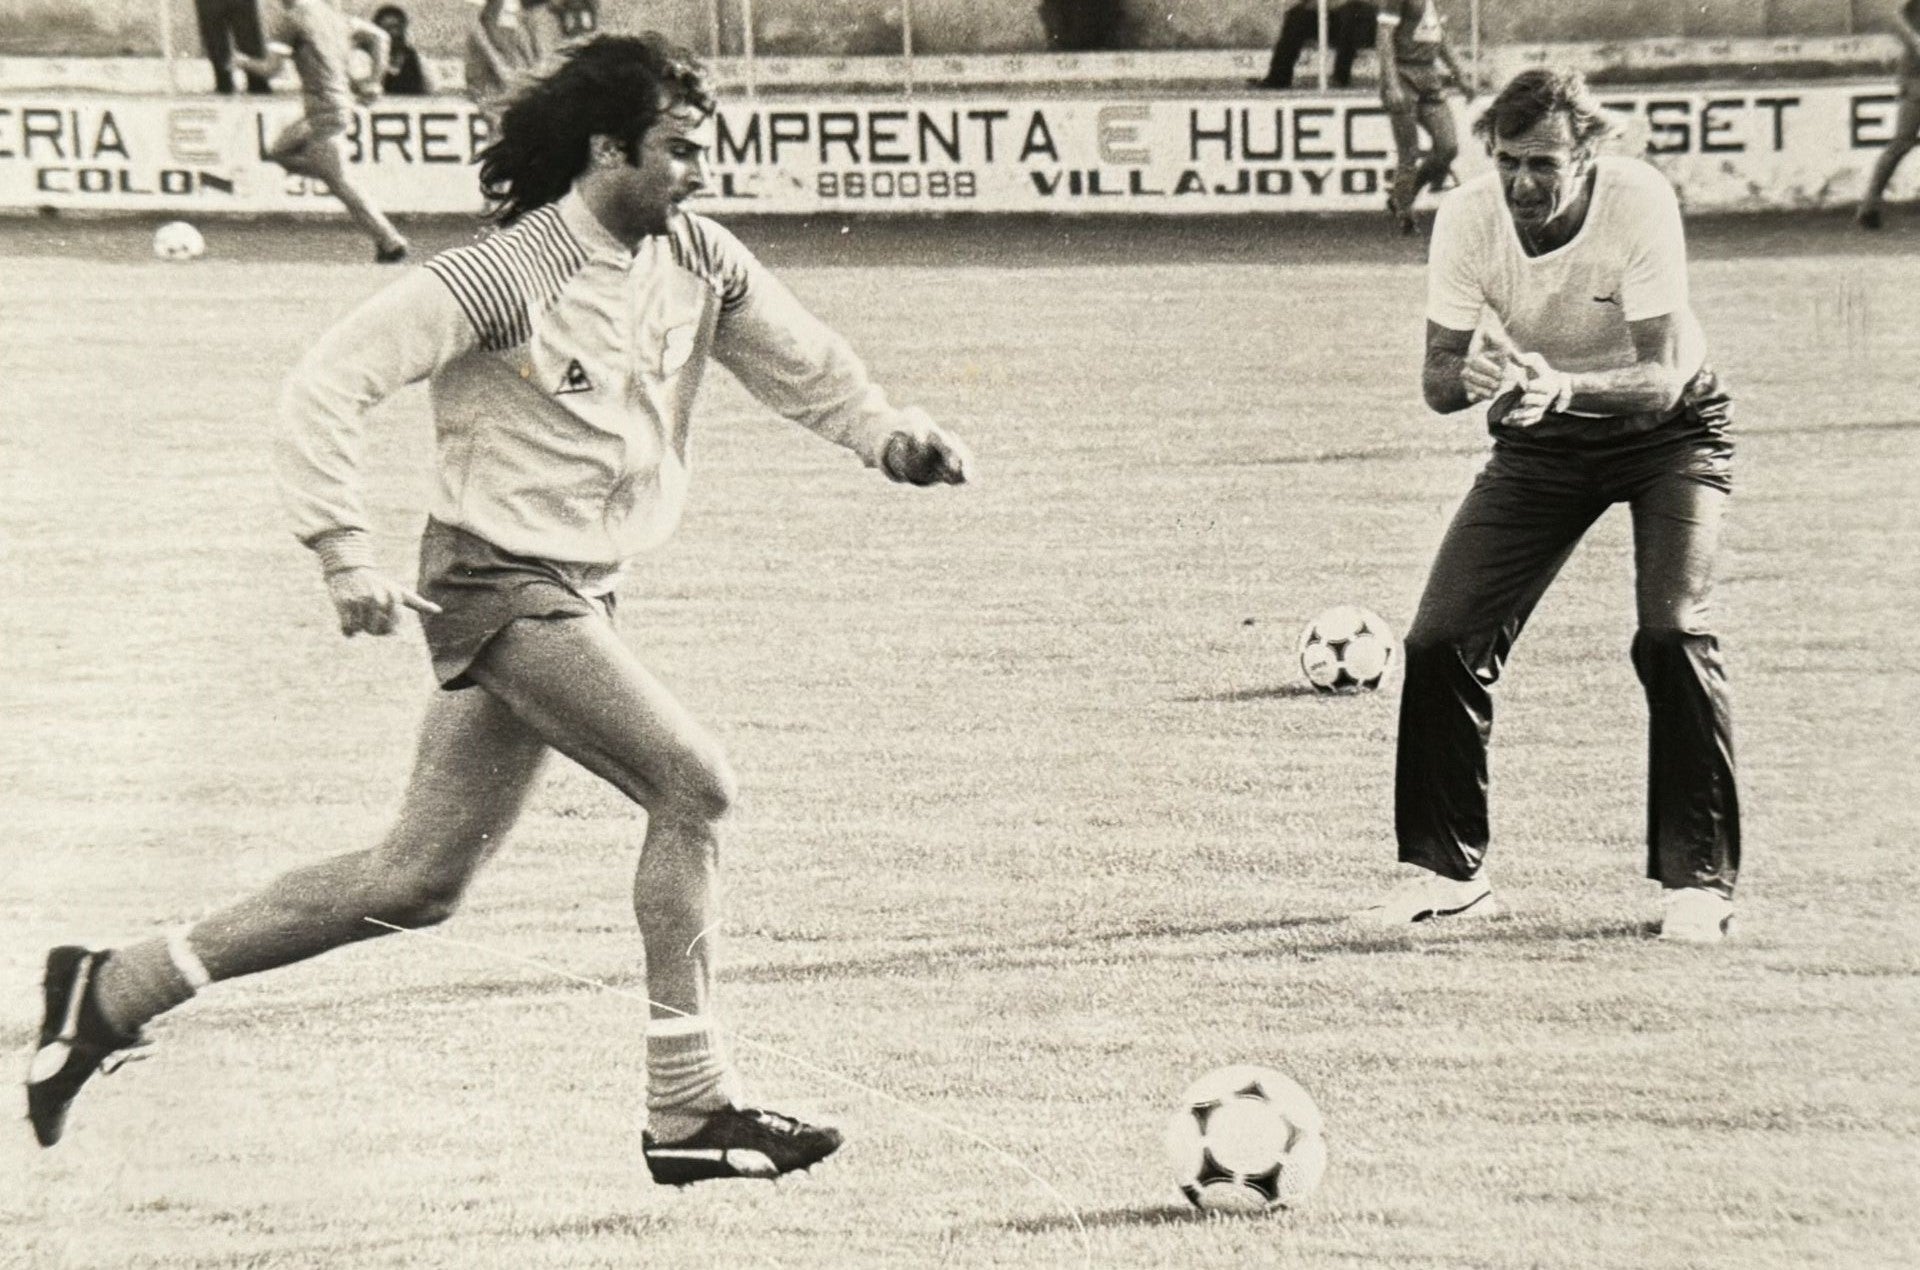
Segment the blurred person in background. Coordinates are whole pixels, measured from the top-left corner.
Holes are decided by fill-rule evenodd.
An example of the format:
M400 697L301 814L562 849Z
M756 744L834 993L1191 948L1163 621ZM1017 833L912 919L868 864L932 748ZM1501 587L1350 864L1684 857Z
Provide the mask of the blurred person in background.
M1898 65L1898 109L1891 137L1876 163L1857 215L1858 225L1867 230L1880 230L1885 192L1897 168L1920 139L1920 0L1905 0L1887 13L1888 27L1900 42Z
M216 93L230 96L235 90L235 79L231 63L235 52L258 57L264 52L259 0L195 0L195 9L203 48L212 66ZM248 72L245 77L249 94L268 94L272 90L266 78Z
M1379 8L1369 0L1343 0L1328 7L1328 43L1333 56L1330 81L1332 87L1344 88L1350 85L1353 65L1359 51L1373 47L1377 37ZM1303 49L1319 40L1318 0L1297 0L1286 9L1266 77L1249 81L1253 87L1288 90L1293 84L1294 70Z
M344 206L355 223L375 241L378 263L401 263L408 255L407 241L347 174L344 138L350 126L355 105L375 100L380 92L380 70L389 60L389 35L377 25L342 13L325 0L286 0L270 31L265 55L259 59L236 53L232 62L237 69L269 79L291 60L302 85L304 115L273 138L264 156L291 173L321 181ZM372 75L358 80L351 73L351 52L357 45L369 59Z
M464 49L467 96L489 113L497 113L521 86L549 69L561 51L588 38L599 29L598 0L481 0L479 13L468 24Z
M409 39L409 19L406 11L397 5L388 4L376 9L372 21L388 35L389 53L381 74L382 93L391 96L419 96L429 94L433 91L421 58Z
M1377 39L1382 104L1391 122L1397 160L1388 200L1388 211L1404 235L1416 233L1413 207L1421 189L1440 190L1449 178L1458 150L1457 132L1445 93L1450 83L1462 90L1470 103L1475 92L1446 39L1437 0L1387 0L1379 13ZM1419 143L1422 128L1431 140L1431 149L1423 152Z

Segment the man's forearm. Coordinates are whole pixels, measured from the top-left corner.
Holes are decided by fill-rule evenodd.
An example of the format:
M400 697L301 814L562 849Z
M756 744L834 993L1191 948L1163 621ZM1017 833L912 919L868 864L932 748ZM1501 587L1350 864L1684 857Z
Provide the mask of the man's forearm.
M1424 363L1422 380L1423 394L1428 407L1437 413L1450 414L1465 409L1473 404L1465 389L1461 374L1467 360L1463 355L1447 351L1429 350Z
M1669 410L1677 404L1685 388L1686 378L1675 367L1659 362L1643 362L1629 367L1600 371L1572 373L1568 377L1571 393L1566 408L1584 413L1607 415L1626 415Z

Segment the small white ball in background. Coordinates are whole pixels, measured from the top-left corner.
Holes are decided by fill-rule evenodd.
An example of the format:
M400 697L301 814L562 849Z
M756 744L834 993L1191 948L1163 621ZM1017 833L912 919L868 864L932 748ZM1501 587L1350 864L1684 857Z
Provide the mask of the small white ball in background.
M185 261L199 258L205 253L205 241L199 231L192 225L183 221L173 221L162 225L155 231L152 247L155 256L163 260Z

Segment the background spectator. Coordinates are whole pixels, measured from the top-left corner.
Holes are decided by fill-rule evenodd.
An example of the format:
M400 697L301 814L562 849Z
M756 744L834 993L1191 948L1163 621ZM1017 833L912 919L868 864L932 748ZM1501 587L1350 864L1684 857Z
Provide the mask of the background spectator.
M257 0L195 0L195 7L203 48L213 67L215 92L228 96L235 91L235 81L230 62L235 51L259 59L264 53L261 18ZM269 80L250 72L245 75L248 93L266 94L271 92Z
M1328 7L1328 43L1333 56L1330 84L1342 88L1349 86L1356 53L1373 46L1377 37L1378 7L1367 0L1343 0ZM1250 81L1253 86L1285 90L1292 86L1294 70L1303 49L1320 38L1317 0L1297 0L1286 9L1269 68L1264 78Z
M406 11L397 5L388 4L377 9L373 16L374 23L387 33L389 40L388 59L381 76L383 93L390 95L426 95L432 91L421 58L408 39L409 20Z

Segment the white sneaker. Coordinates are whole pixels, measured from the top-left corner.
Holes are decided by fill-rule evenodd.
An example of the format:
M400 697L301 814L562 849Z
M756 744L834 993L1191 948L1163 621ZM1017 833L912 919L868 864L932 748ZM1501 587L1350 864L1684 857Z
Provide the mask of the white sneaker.
M1406 879L1392 887L1373 904L1353 914L1356 921L1378 926L1400 927L1442 918L1494 916L1499 910L1484 876L1461 882L1421 868L1418 876Z
M1659 938L1668 941L1702 944L1719 943L1731 934L1733 918L1731 899L1705 887L1667 888L1663 896L1663 913Z

